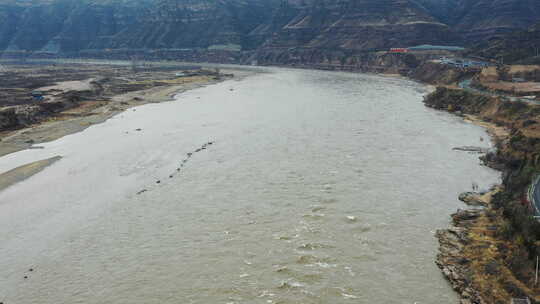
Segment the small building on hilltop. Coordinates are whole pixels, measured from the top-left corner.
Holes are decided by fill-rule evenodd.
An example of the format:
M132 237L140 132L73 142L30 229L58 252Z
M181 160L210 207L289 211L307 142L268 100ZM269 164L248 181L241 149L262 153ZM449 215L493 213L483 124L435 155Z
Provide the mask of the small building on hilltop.
M43 97L44 93L41 91L32 91L31 93L31 97L32 96L34 100L39 101L43 101L44 99L44 95Z

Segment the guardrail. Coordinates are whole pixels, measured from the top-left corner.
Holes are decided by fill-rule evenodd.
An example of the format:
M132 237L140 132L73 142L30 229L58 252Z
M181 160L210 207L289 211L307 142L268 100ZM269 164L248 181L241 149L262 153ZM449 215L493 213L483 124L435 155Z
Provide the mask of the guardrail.
M531 303L529 298L528 297L526 298L512 298L510 304L529 304Z
M532 179L532 182L528 190L528 199L531 204L532 204L536 214L535 218L540 218L540 211L537 204L540 204L540 202L536 202L535 199L535 193L537 185L540 183L540 175L537 175L536 177Z
M521 298L513 298L510 300L510 304L531 304L531 300L527 297L528 298L519 299Z

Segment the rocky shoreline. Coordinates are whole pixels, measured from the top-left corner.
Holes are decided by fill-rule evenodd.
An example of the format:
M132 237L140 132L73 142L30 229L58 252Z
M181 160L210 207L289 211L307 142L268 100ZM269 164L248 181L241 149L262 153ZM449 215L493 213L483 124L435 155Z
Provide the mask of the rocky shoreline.
M491 303L484 300L480 291L472 283L471 277L474 271L471 265L474 261L467 254L466 249L471 246L476 246L474 238L470 235L473 229L477 229L481 224L479 219L489 217L489 211L493 196L502 190L501 185L499 185L486 192L480 192L470 191L461 193L457 198L472 209L459 209L451 215L453 227L437 230L435 235L439 243L439 250L435 262L451 285L454 290L461 296L460 304L486 304ZM503 139L495 134L493 129L498 127L485 123L481 126L488 128L488 132L495 140L499 141ZM455 150L464 151L476 150L477 149L466 149L454 148ZM492 231L497 230L494 226L486 227ZM484 154L489 152L485 149L477 152ZM473 117L473 123L476 121Z
M470 282L470 272L469 265L471 261L464 257L463 251L465 245L471 242L468 237L467 228L462 226L468 221L473 220L479 216L480 210L458 210L452 217L456 226L447 229L437 230L436 235L439 241L439 252L435 262L449 282L454 290L460 294L461 298L460 304L481 303L485 303L482 299L479 293L472 288Z
M496 151L482 151L481 159L485 165L502 171L503 183L486 193L468 192L460 194L459 199L471 207L452 214L452 227L438 230L436 236L439 242L439 252L436 259L436 263L455 291L461 296L460 304L509 303L514 298L527 298L533 303L539 303L540 290L534 283L534 262L531 257L537 255L536 246L538 223L532 218L531 213L523 194L529 185L531 176L538 172L539 140L539 107L532 105L505 102L496 97L488 97L456 89L439 87L436 91L426 97L424 101L426 106L460 115L467 121L486 127L496 146Z
M490 303L483 300L480 292L476 290L471 281L471 275L472 271L471 266L472 261L468 259L465 253L465 247L472 243L469 233L470 229L481 216L485 215L485 211L480 209L473 209L463 210L459 209L456 213L452 214L452 218L454 226L450 228L437 230L436 235L439 242L439 251L435 262L449 282L454 290L459 293L461 297L460 304L485 304Z
M469 206L485 208L463 209L458 209L455 213L451 214L452 224L450 228L442 229L438 229L435 234L439 244L439 250L435 262L452 287L460 296L460 304L486 304L491 303L483 299L481 291L473 284L472 279L474 270L472 266L473 261L467 256L466 249L469 246L474 246L474 241L471 236L472 229L478 226L480 218L487 216L487 209L490 208L492 195L501 190L500 187L486 193L470 192L464 192L459 195L458 199ZM501 141L503 138L495 136L493 129L497 127L489 123L479 124L478 117L469 117L469 122L477 124L487 128L490 135L496 140ZM487 151L480 151L486 154ZM460 149L455 150L465 151Z

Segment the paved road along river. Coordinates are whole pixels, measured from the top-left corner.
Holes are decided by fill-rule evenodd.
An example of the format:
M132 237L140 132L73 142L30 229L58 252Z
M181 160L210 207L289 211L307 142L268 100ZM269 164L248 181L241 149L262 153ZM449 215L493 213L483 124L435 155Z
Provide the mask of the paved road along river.
M0 299L4 304L53 303L109 303L113 304L217 303L456 303L457 298L434 264L437 247L434 231L449 225L449 214L462 205L455 199L475 181L485 188L499 179L498 173L479 165L477 155L451 150L457 146L489 146L479 138L487 135L482 128L462 122L459 118L423 107L424 86L406 80L365 75L331 72L269 69L264 73L187 92L172 102L146 105L124 112L102 124L44 145L44 149L26 150L0 158L0 173L23 164L59 155L64 158L30 178L0 192Z

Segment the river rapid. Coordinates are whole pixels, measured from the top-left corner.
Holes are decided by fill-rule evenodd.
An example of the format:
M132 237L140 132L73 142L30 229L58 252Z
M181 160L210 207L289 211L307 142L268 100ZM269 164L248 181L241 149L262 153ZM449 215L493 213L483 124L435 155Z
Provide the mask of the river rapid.
M113 304L214 303L456 303L458 299L434 263L438 245L433 232L450 224L449 214L463 205L456 200L459 193L470 189L473 181L483 189L499 181L499 173L479 165L478 155L452 150L456 146L491 146L485 130L448 114L427 108L421 103L426 87L407 80L349 73L280 69L269 69L240 80L232 80L179 94L173 102L144 105L127 111L82 132L40 145L44 148L21 151L0 158L0 173L30 162L59 155L64 158L34 176L0 192L0 302L7 304L109 303Z

